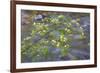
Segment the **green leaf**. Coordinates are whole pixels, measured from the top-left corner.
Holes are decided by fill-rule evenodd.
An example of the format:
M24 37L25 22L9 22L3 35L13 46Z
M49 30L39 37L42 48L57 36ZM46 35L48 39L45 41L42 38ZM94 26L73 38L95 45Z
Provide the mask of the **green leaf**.
M60 35L63 35L65 34L65 30L60 30L58 31L62 34Z
M72 33L71 29L67 29L67 33L70 34Z
M48 48L42 48L42 52L45 57L47 57L47 56L49 52Z
M35 34L35 30L32 30L31 35L34 36Z
M59 19L63 19L64 17L64 15L59 15L58 17Z
M69 51L65 48L62 48L61 51L61 56L67 56L68 52Z

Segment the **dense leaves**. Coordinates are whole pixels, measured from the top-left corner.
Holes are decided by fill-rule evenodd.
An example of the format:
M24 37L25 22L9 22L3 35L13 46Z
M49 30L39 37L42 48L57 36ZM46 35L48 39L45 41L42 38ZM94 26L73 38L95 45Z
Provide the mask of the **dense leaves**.
M55 12L56 13L48 12L44 12L40 14L35 14L39 11L33 11L30 16L29 19L33 20L31 21L30 21L31 26L30 31L28 31L29 35L28 35L23 38L22 37L21 52L21 61L24 62L35 62L50 61L65 60L62 58L68 56L69 52L69 49L75 47L72 45L73 41L80 40L80 41L82 40L86 40L87 36L86 38L85 32L80 23L80 18L77 18L73 19L72 17L68 16L67 15L63 13L59 13ZM71 59L79 59L74 57L74 58ZM26 32L21 32L24 33ZM27 30L29 29L25 29ZM66 59L67 61L67 58Z

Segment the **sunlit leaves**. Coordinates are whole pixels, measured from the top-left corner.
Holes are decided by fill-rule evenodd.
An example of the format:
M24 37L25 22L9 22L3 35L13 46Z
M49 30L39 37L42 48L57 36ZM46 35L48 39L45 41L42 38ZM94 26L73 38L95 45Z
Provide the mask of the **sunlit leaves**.
M79 26L81 25L77 22L76 25Z
M34 36L36 32L37 31L32 30L31 35Z
M67 26L69 28L71 28L72 24L70 23L68 23Z
M65 44L64 47L66 48L70 48L70 45L69 44Z
M52 40L51 39L52 43L56 43L56 40Z
M51 22L51 19L49 18L45 18L41 21L47 23Z
M59 47L60 46L60 42L57 42L56 46Z
M76 21L79 22L80 20L80 18L77 18Z
M60 35L60 40L63 41L64 41L64 35Z
M70 47L70 45L69 44L65 44L63 48L61 48L61 53L62 57L65 56L67 56L68 52L68 50Z
M80 18L75 19L71 20L71 23L76 23L80 21Z
M80 40L81 39L87 38L86 37L83 32L82 32L80 36Z
M71 34L73 32L69 29L68 28L67 33Z
M39 20L41 21L36 21L32 22L32 28L30 34L31 35L29 35L22 40L22 44L21 46L22 50L21 53L22 51L22 56L24 57L28 55L32 58L32 61L39 61L48 60L46 59L50 57L51 54L52 56L52 51L50 51L50 48L56 49L56 48L60 49L60 52L62 57L67 56L68 52L68 48L69 50L72 45L70 44L74 41L72 40L76 40L73 38L76 38L80 40L81 38L82 40L87 37L85 35L83 29L80 24L80 18L74 19L71 18L62 14L56 15L58 14L54 14L49 16L48 16L43 19ZM35 18L35 16L37 15L33 14L34 18ZM80 35L76 37L75 36L75 35ZM31 42L36 41L33 43ZM34 39L35 38L37 39Z
M77 21L75 20L70 21L73 23L77 23Z
M59 20L55 18L51 20L51 23L55 24L59 24Z
M29 37L24 38L24 40L30 40L31 39L30 35Z
M58 19L64 19L64 15L60 15L59 14Z

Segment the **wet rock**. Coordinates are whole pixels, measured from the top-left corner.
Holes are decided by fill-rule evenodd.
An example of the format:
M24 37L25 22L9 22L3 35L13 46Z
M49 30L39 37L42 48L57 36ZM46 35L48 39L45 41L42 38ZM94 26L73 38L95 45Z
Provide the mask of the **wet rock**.
M67 55L68 56L65 56L61 57L61 60L68 60L66 61L70 60L73 60L75 56L71 54L70 55L70 51Z
M81 17L81 21L80 22L81 26L84 30L85 32L89 32L90 30L90 17L88 16L84 16L86 17Z
M71 44L71 46L79 46L83 44L83 42L81 41L73 41Z
M77 57L79 60L83 60L91 58L90 57L90 52L85 49L76 49L78 50L74 49L70 51L70 54L75 56L73 57Z
M33 17L33 21L40 21L46 17L46 15L40 14L38 15L34 18Z

